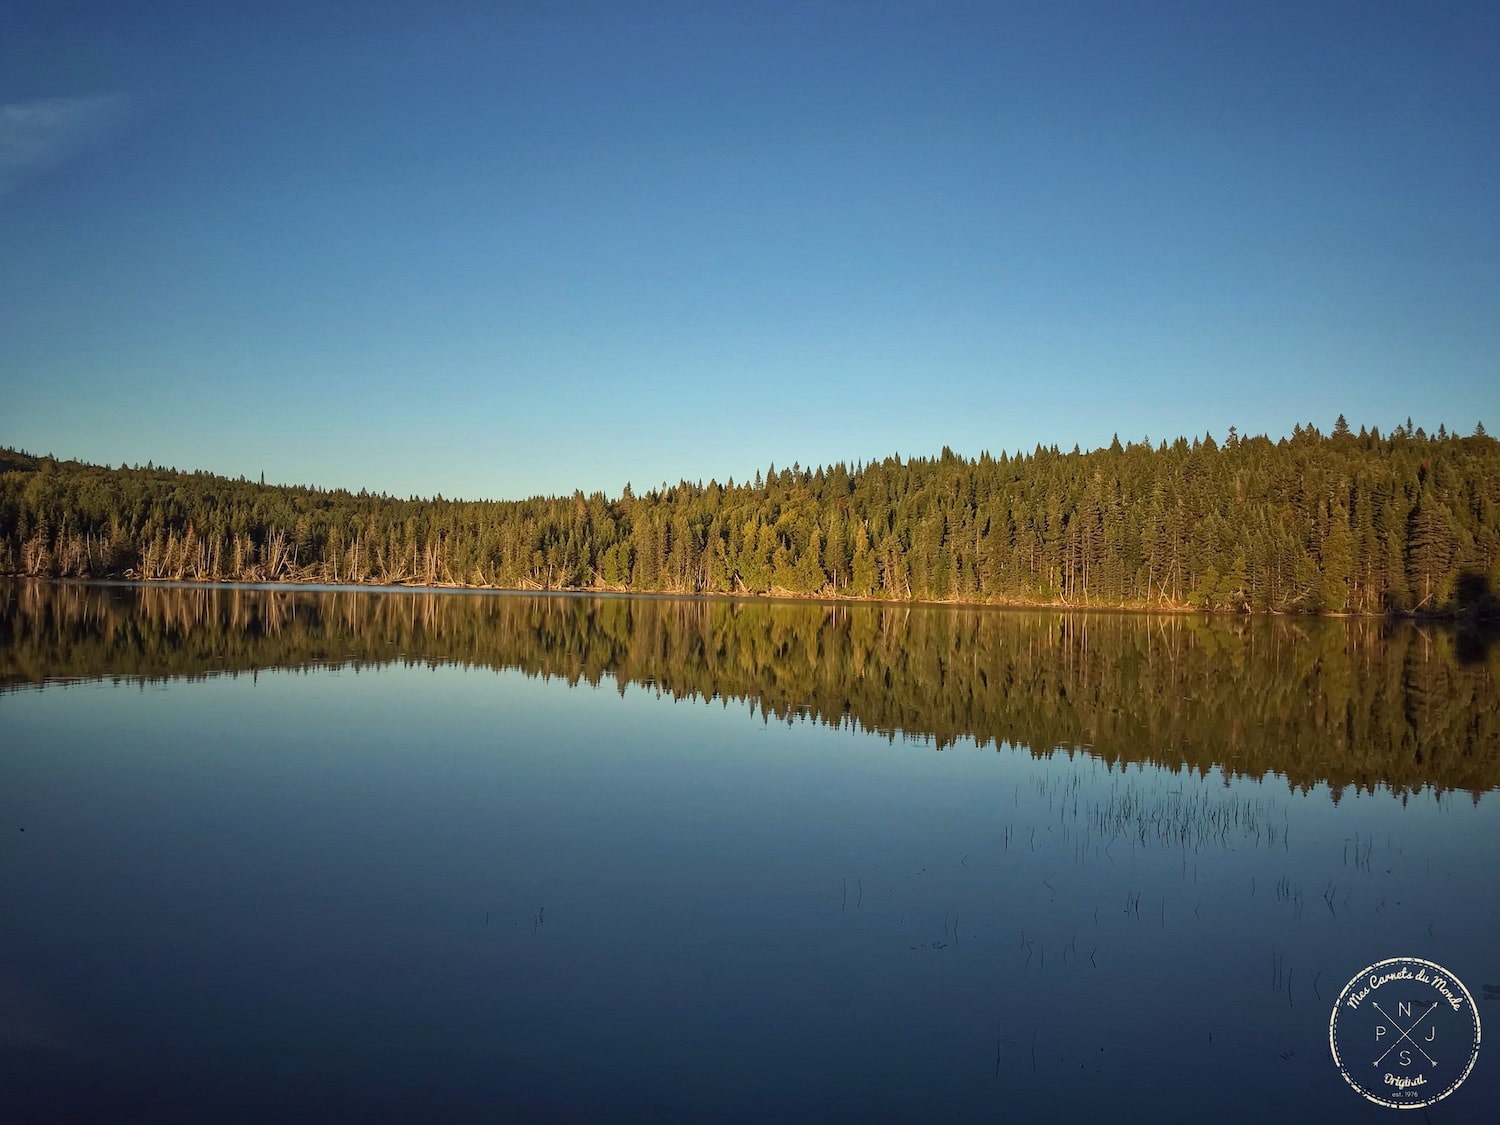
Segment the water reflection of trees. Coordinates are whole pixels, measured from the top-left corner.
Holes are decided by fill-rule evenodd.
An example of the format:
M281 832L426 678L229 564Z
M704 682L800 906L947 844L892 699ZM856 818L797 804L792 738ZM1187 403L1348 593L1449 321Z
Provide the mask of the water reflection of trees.
M1016 612L930 607L599 597L549 597L335 591L88 586L0 583L0 687L94 678L155 680L277 668L423 663L504 669L580 682L648 685L674 697L739 699L780 720L803 716L884 734L926 736L941 748L961 739L1022 745L1041 753L1061 746L1105 759L1255 775L1278 772L1297 785L1488 790L1500 785L1500 723L1496 706L1497 656L1458 660L1455 635L1443 629L1374 620L1278 620Z

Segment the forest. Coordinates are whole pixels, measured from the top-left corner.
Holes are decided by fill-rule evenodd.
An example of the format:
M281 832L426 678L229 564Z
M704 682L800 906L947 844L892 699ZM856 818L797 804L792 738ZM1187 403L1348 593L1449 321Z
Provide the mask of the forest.
M884 460L811 469L772 466L749 481L664 483L647 491L490 501L409 498L263 483L146 465L112 468L0 450L0 573L32 577L360 584L817 597L991 604L1357 614L1495 613L1500 582L1500 445L1479 426L1470 437L1405 425L1354 432L1341 415L1330 433L1299 424L1288 439L1238 436L1120 443L1089 452L1038 446L1030 453Z
M140 682L311 669L372 670L391 665L455 666L641 689L678 700L741 702L771 721L809 721L923 741L940 750L962 743L1086 754L1119 766L1133 763L1257 778L1277 774L1301 789L1325 783L1336 801L1345 790L1455 791L1477 796L1500 785L1500 713L1495 708L1500 649L1459 623L1348 619L1003 611L959 607L568 595L470 595L367 591L86 585L0 580L0 693L77 680Z

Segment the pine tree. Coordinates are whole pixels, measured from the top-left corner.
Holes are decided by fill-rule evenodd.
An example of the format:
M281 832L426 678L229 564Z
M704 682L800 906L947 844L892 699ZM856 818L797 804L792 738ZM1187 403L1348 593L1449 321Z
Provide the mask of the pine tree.
M1425 487L1411 516L1408 537L1407 578L1418 600L1414 609L1437 609L1441 607L1456 575L1451 574L1450 570L1457 552L1457 536L1451 512L1429 488Z
M1348 606L1350 595L1349 584L1354 572L1355 554L1355 542L1345 513L1340 506L1332 515L1332 527L1323 542L1320 558L1322 577L1319 593L1320 608L1340 613Z

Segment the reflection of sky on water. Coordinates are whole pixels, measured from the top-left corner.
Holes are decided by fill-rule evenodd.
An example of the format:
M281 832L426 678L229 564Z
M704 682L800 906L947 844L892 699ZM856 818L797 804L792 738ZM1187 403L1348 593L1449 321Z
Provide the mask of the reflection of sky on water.
M0 1106L155 1107L162 1117L255 1117L339 1106L358 1114L713 1117L719 1119L1264 1119L1271 1115L1374 1121L1328 1059L1328 1008L1350 974L1383 957L1411 953L1449 966L1476 994L1498 978L1492 899L1500 818L1494 798L1302 794L1284 784L1104 765L1095 759L888 740L802 721L766 723L745 708L453 668L271 673L149 687L93 683L12 695L0 702L0 891L11 922L0 931L0 968L27 993L0 1052L19 1079ZM1482 1060L1468 1084L1431 1112L1437 1121L1478 1120L1500 1093L1497 1069ZM26 1040L33 1027L69 1037L63 1046Z

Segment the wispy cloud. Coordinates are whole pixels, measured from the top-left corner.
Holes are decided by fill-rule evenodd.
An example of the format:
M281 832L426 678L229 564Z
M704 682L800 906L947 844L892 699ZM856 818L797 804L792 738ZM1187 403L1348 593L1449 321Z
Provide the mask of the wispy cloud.
M45 172L97 144L118 128L125 115L128 100L120 93L95 96L49 98L0 105L0 201L25 179Z

